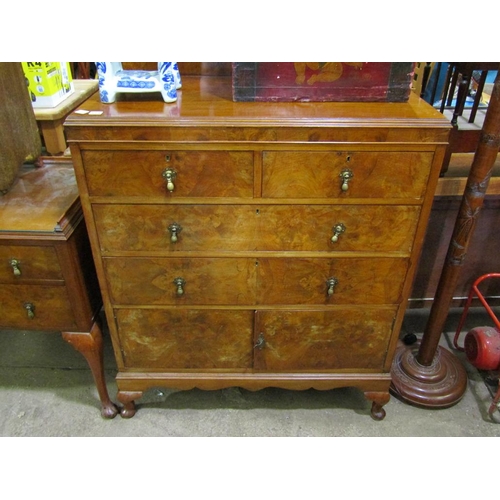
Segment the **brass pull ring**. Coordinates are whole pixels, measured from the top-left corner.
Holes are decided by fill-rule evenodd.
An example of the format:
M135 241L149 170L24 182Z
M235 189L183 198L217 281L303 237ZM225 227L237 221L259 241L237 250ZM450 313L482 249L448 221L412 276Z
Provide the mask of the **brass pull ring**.
M186 283L186 282L183 278L179 277L173 280L173 282L176 286L177 288L176 292L177 296L182 296L184 293L184 287Z
M181 231L182 231L182 226L177 223L173 223L168 226L168 229L171 234L170 241L175 244L178 240L178 236Z
M327 294L328 296L332 296L334 294L334 290L337 284L338 284L338 280L335 278L330 278L326 281L327 289Z
M27 317L31 320L35 318L35 308L34 304L30 303L25 303L24 306L27 312Z
M10 262L11 268L12 266L14 276L21 276L21 271L20 266L19 268L20 263L17 259L14 259L10 260Z
M166 180L167 184L167 189L169 192L173 192L175 188L173 181L176 177L177 174L176 171L170 168L168 168L163 171L162 175L165 180Z
M349 186L349 182L353 177L354 175L351 169L345 168L347 169L343 169L339 175L342 179L342 183L341 188L344 192L348 190Z
M340 223L333 226L332 231L333 231L333 235L331 238L331 242L333 243L338 242L340 235L344 233L346 230L346 226L342 223Z

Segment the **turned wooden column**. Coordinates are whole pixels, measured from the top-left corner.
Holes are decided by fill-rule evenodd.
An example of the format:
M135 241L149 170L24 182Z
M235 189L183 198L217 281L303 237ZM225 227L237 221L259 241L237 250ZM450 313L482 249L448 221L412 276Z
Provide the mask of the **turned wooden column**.
M392 370L392 392L406 402L432 407L446 407L457 403L463 397L467 384L467 375L465 369L453 354L438 345L447 318L450 305L484 199L500 145L500 70L495 80L479 142L470 171L443 269L421 343L416 346L399 348L394 359Z

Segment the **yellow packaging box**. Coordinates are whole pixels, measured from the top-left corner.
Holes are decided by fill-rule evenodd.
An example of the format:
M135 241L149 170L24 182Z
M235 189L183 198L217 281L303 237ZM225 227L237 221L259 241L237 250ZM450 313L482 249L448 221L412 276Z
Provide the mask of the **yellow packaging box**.
M23 69L33 108L50 107L55 107L74 92L74 88L70 65L66 62L22 62Z

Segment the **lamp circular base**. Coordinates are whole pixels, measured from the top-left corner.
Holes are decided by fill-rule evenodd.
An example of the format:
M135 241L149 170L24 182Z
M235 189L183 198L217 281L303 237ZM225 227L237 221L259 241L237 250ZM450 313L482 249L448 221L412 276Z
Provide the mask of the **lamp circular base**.
M427 408L446 408L454 405L461 400L467 387L467 374L465 369L458 359L450 352L444 348L438 347L431 365L427 366L421 365L417 360L419 345L402 346L397 349L393 362L391 370L392 381L390 391L394 396L407 403Z

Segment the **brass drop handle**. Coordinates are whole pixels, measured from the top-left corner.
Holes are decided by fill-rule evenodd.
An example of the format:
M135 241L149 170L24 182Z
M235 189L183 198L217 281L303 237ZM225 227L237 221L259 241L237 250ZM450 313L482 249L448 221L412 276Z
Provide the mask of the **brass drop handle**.
M348 190L349 186L349 182L353 177L354 175L351 169L345 168L347 169L343 169L339 175L342 179L342 183L341 188L344 192Z
M254 345L254 349L256 348L260 350L265 346L265 341L263 333L260 333L257 340L256 344Z
M342 223L340 223L333 226L332 231L333 231L333 235L331 238L331 242L333 243L338 242L340 235L344 233L346 230L346 226Z
M14 276L21 276L21 271L20 266L19 268L20 263L17 259L14 259L10 260L10 262L11 268L12 266Z
M186 283L186 282L183 278L179 277L177 278L175 278L173 282L176 286L177 287L176 294L177 292L177 296L182 296L184 293L184 287Z
M31 320L35 318L35 308L34 304L30 303L25 303L24 306L27 312L27 317Z
M175 244L178 240L178 236L181 231L182 231L182 226L177 223L173 223L168 226L168 229L171 234L170 241Z
M328 296L332 296L334 294L334 290L337 284L338 284L338 280L335 278L329 278L326 282L327 288L327 292Z
M167 184L167 189L169 192L173 192L175 188L173 181L176 177L177 173L176 171L170 168L168 168L163 171L162 175L165 180L166 180Z

